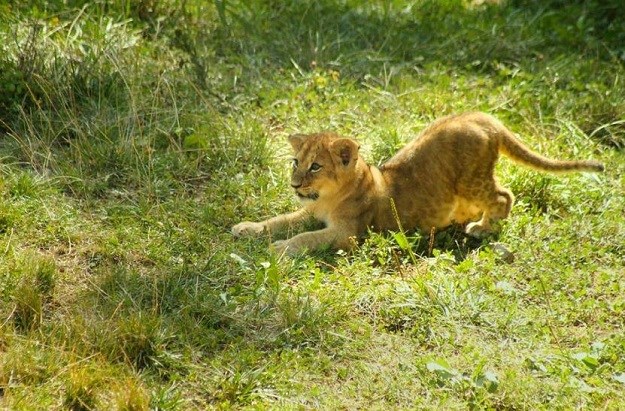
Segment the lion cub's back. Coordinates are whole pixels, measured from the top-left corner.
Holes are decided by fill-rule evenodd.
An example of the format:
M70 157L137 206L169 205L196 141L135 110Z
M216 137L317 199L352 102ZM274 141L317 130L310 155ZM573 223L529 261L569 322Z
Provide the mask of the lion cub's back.
M384 169L393 169L404 175L412 175L417 174L420 178L429 175L443 180L454 179L459 172L463 173L477 167L485 165L489 167L494 164L498 156L499 146L498 137L500 123L490 115L479 112L473 112L456 115L451 115L435 121L427 127L423 131L383 165Z

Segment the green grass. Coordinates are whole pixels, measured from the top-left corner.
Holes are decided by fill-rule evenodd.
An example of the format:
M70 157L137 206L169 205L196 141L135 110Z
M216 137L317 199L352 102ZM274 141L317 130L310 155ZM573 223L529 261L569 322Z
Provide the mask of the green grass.
M162 409L619 409L625 407L625 304L623 275L625 263L625 34L620 1L512 1L480 6L461 0L386 1L330 0L311 2L238 1L93 1L0 2L0 373L0 409ZM558 158L596 158L606 163L605 174L554 176L536 173L502 160L498 169L500 180L514 191L518 201L496 240L514 253L514 262L505 263L491 243L470 241L452 229L427 242L419 233L373 234L350 255L324 250L294 259L279 258L268 251L269 238L233 240L228 229L242 219L258 220L298 206L288 187L288 133L332 129L358 139L367 160L380 164L434 118L468 109L492 112L538 151Z

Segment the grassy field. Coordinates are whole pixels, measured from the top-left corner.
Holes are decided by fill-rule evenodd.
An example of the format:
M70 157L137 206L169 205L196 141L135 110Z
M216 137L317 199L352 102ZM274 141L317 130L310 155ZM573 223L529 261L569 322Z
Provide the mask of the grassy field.
M335 0L307 1L35 0L0 3L0 408L15 410L58 409L82 410L295 409L624 409L625 398L625 15L620 1L514 0L482 4L458 0ZM318 252L289 260L268 252L269 238L234 240L228 230L240 220L259 220L297 207L288 184L288 133L331 129L358 139L366 160L380 164L434 118L469 109L494 113L534 149L556 158L595 158L606 163L606 173L558 176L536 173L502 160L498 168L499 179L517 195L517 203L497 238L475 243L452 229L438 234L431 245L418 233L408 233L408 244L392 234L372 235L352 253ZM515 261L502 261L495 240L513 253Z

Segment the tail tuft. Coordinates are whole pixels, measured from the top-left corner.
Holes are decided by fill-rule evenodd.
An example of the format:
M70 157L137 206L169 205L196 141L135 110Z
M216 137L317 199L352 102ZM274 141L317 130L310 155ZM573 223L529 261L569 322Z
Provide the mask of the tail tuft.
M589 160L588 159L587 164L589 168L589 171L600 172L604 172L605 168L604 164L598 161L594 160Z

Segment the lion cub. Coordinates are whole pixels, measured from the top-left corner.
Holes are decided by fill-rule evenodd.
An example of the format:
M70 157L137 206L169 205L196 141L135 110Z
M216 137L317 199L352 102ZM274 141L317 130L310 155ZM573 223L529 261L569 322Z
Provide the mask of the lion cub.
M528 149L500 122L490 115L478 112L445 117L432 123L415 139L379 168L366 164L358 154L359 146L354 140L329 133L290 135L289 141L294 150L291 185L304 206L297 211L260 222L243 222L234 226L232 232L234 236L252 235L274 231L294 224L311 216L325 223L326 227L317 231L305 232L288 239L272 243L276 250L293 255L305 249L313 249L328 244L336 248L349 249L354 243L354 239L362 236L370 229L377 231L404 229L419 229L427 233L433 228L443 228L453 223L466 224L466 233L478 237L491 232L493 223L509 216L515 198L511 191L499 185L494 176L495 165L500 152L515 161L538 170L553 172L584 171L600 172L604 170L604 165L596 161L564 161L548 159Z

